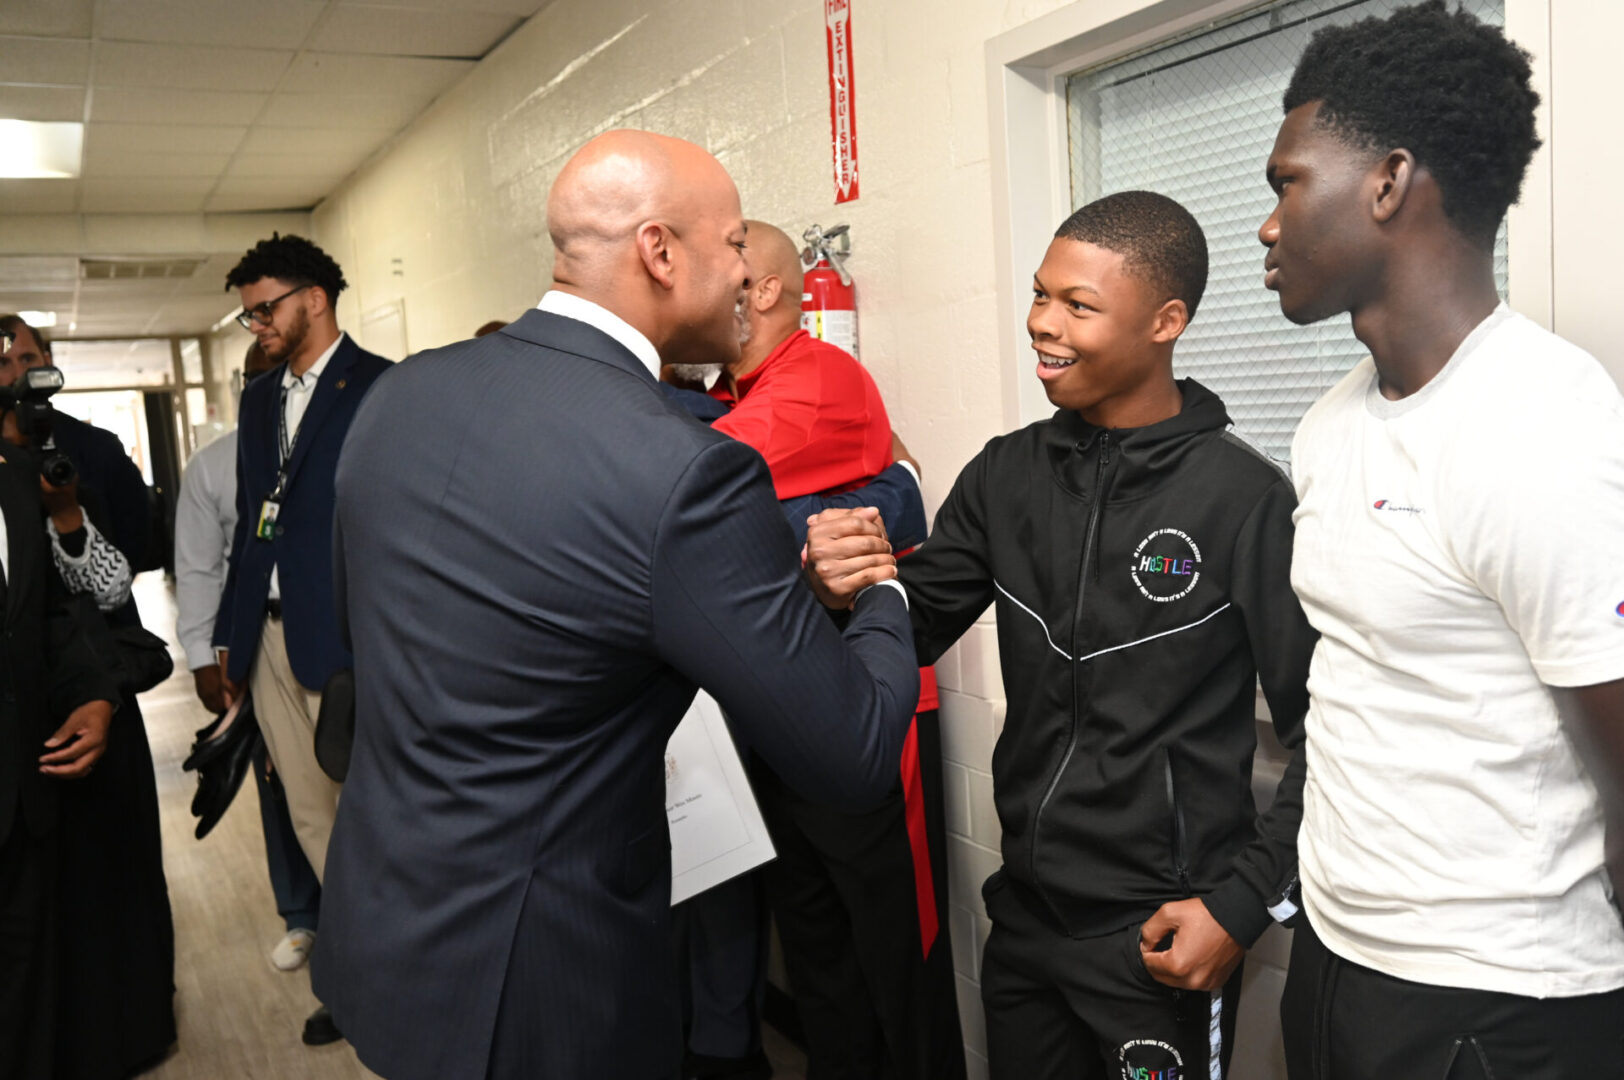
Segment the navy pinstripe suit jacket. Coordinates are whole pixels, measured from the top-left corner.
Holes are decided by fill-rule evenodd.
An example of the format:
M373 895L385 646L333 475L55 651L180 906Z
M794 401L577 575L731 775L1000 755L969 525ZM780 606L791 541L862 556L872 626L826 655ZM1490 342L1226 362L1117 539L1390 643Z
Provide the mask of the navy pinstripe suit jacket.
M678 996L668 935L669 845L664 808L663 747L699 684L715 695L754 750L804 793L855 806L879 800L895 781L903 736L917 697L917 664L903 598L892 588L868 592L842 635L802 583L793 540L759 454L687 417L628 350L592 326L535 310L499 333L417 356L381 376L356 417L339 463L335 571L356 662L358 705L354 754L329 852L314 986L365 1063L388 1078L647 1078L675 1076L680 1059Z

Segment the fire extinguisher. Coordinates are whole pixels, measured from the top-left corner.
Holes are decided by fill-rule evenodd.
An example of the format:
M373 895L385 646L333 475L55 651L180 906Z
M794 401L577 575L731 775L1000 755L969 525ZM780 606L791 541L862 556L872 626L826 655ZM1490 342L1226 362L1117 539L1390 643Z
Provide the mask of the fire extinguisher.
M849 225L842 224L825 231L815 224L802 234L808 246L800 253L804 276L801 326L813 335L858 357L856 296L853 281L843 264L850 251Z

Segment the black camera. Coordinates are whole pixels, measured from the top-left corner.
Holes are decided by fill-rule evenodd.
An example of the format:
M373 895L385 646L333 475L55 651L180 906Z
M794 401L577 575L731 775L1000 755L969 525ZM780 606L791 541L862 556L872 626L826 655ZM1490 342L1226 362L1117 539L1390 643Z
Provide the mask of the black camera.
M74 463L55 446L52 434L54 411L49 399L65 385L62 372L53 365L28 370L10 387L0 387L0 415L9 410L13 412L20 432L39 453L41 474L53 487L63 487L73 482L77 474Z

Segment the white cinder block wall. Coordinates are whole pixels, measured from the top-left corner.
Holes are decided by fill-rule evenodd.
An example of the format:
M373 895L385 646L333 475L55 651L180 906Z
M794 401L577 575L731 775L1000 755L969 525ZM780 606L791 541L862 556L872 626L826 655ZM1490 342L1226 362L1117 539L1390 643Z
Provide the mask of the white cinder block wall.
M544 216L546 191L566 159L590 135L613 126L645 128L693 140L717 154L738 182L746 215L777 223L795 237L810 223L851 222L860 307L862 359L877 378L895 427L924 465L927 509L934 512L960 468L988 439L1006 429L996 325L984 50L987 39L1062 5L1059 0L934 4L916 0L857 0L852 17L862 198L841 208L834 206L822 3L817 0L555 0L313 213L315 238L341 261L352 287L339 303L343 325L355 330L366 314L403 299L409 345L414 351L464 338L489 318L513 319L539 298L551 266ZM977 626L940 666L950 841L950 926L973 1076L986 1073L976 967L986 931L978 885L1000 863L988 765L1004 711L991 621Z

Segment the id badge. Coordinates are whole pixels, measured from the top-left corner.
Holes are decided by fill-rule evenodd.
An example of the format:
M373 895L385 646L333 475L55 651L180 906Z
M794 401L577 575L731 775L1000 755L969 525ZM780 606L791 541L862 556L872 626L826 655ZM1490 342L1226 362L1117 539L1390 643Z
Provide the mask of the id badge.
M279 501L272 499L266 499L262 505L256 528L256 535L257 539L269 541L273 539L275 534L275 525L280 507Z

